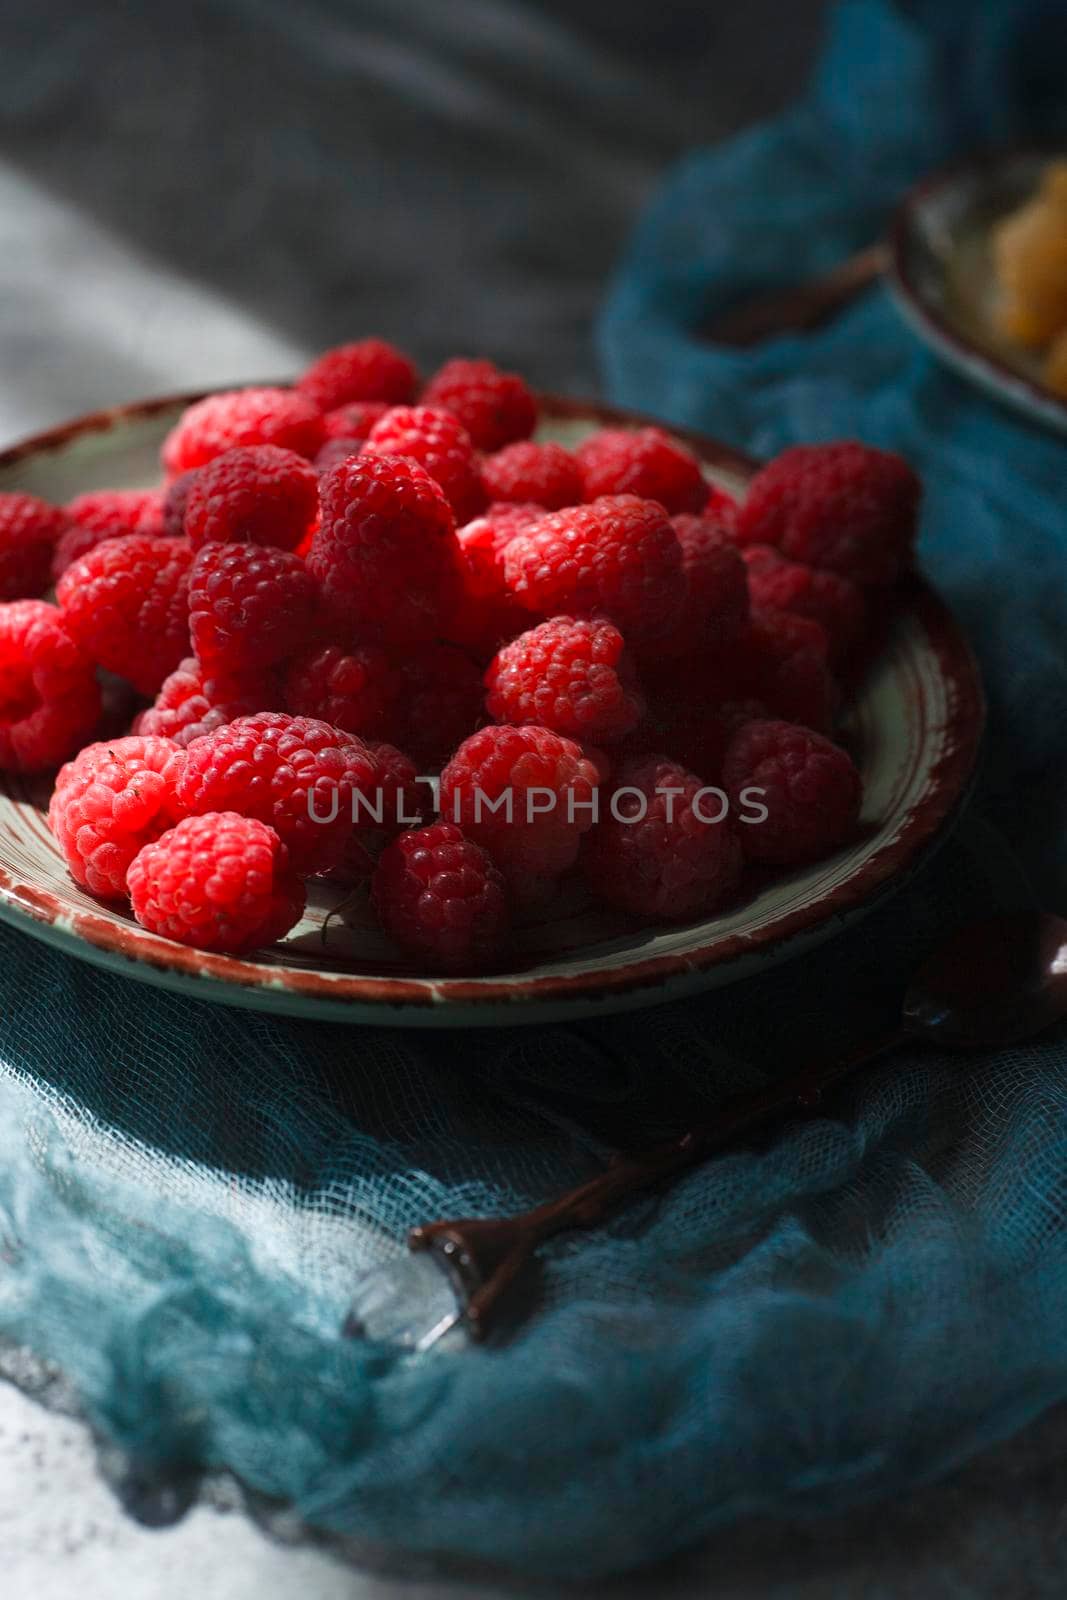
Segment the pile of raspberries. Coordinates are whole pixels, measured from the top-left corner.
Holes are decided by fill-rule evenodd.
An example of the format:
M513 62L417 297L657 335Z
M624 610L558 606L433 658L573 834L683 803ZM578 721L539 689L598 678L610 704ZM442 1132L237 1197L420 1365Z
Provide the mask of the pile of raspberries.
M24 493L0 493L0 767L23 773L58 770L48 817L75 881L101 900L128 904L144 928L209 951L244 953L278 941L302 916L307 878L325 878L368 900L383 931L422 971L488 971L506 962L510 929L579 872L596 901L641 920L698 919L735 897L742 877L820 859L854 835L862 797L858 771L832 735L843 692L913 551L920 483L902 458L851 441L789 449L757 474L740 504L709 483L694 455L657 426L595 431L573 450L534 440L539 403L522 379L483 360L451 359L422 386L411 360L382 340L366 339L325 352L291 388L244 388L192 404L163 443L160 488L85 492L63 509Z

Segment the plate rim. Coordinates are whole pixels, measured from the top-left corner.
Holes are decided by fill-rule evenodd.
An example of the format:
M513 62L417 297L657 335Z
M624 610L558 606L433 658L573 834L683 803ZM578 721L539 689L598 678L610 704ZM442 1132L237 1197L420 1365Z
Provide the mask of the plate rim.
M636 958L615 969L479 978L338 973L334 976L294 966L265 966L253 960L192 949L101 913L70 910L55 893L0 867L0 920L91 963L208 1000L284 1012L379 1024L492 1025L644 1005L746 977L756 963L781 959L840 927L844 919L869 909L917 870L959 814L975 775L985 721L985 698L974 653L946 603L917 573L908 579L905 591L951 693L945 745L930 784L901 827L843 883L814 901L773 918L753 933L710 937L683 950ZM80 437L175 410L218 390L210 389L133 401L92 412L35 433L0 450L0 470L65 447ZM746 480L760 464L733 447L691 430L606 404L543 392L538 396L545 417L620 426L663 425L692 447L706 465Z
M964 180L1025 160L1050 160L1064 154L1062 146L1026 143L974 154L939 165L908 189L893 210L889 223L886 283L905 320L954 368L1032 419L1037 418L1050 429L1067 432L1067 399L959 331L921 292L910 264L909 251L918 232L916 219L921 209L934 197Z

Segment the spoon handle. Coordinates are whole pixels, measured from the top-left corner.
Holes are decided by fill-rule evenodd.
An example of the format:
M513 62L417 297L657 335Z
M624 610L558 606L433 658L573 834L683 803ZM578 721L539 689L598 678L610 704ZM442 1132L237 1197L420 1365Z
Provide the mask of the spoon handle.
M888 250L879 242L866 247L825 273L801 283L741 303L727 310L704 328L704 336L712 342L738 348L746 348L783 333L808 331L829 321L875 282L888 264Z
M592 1179L524 1213L502 1218L441 1220L418 1227L408 1236L411 1249L436 1248L461 1257L468 1263L478 1284L464 1312L472 1337L485 1337L504 1293L542 1242L566 1230L594 1227L636 1195L686 1171L746 1133L781 1115L814 1110L828 1089L862 1065L900 1043L905 1031L896 1027L832 1063L814 1063L783 1080L725 1102L713 1120L631 1155L621 1155Z

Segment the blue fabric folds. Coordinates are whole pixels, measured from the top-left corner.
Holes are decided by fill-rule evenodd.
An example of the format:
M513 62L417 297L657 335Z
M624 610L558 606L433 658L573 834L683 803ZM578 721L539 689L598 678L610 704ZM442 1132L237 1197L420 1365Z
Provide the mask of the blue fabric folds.
M1004 834L1038 870L1049 903L1064 891L1067 544L1064 445L1012 418L935 366L875 290L829 330L740 355L701 345L694 330L713 305L831 263L877 234L890 204L918 170L975 141L1046 127L1063 104L1056 6L844 4L810 98L776 125L686 162L644 217L613 287L600 332L612 397L766 453L794 440L854 434L907 451L928 482L921 557L975 636L994 711L984 801L999 827L972 820L913 883L851 935L727 992L598 1024L462 1036L335 1028L216 1010L131 985L0 928L0 1342L25 1342L64 1372L117 1461L124 1493L222 1468L315 1525L379 1547L476 1557L539 1575L586 1577L661 1557L755 1510L802 1517L915 1486L1067 1395L1067 1052L1063 1035L965 1064L932 1052L900 1051L857 1079L820 1114L715 1160L593 1235L560 1241L543 1262L537 1314L495 1347L411 1357L339 1336L359 1271L399 1250L407 1227L437 1215L505 1212L596 1170L608 1150L666 1129L684 1100L705 1108L888 1020L912 965L946 925L1029 897Z

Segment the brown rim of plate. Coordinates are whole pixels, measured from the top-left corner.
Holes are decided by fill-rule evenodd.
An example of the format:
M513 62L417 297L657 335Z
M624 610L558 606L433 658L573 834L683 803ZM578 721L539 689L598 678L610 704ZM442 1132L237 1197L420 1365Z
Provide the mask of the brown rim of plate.
M452 1001L475 1007L627 993L700 973L780 944L859 907L890 886L892 878L916 866L954 818L973 778L984 724L984 698L976 662L949 609L918 575L908 580L907 600L929 640L949 689L950 710L944 749L928 788L900 831L871 855L848 881L743 936L715 937L677 952L633 960L611 970L477 979L329 975L206 952L158 938L132 923L114 921L105 914L74 910L52 891L18 880L0 866L0 895L12 908L40 924L64 927L96 948L164 972L256 990L284 988L309 1000L383 1006L439 1007ZM706 465L748 479L759 464L735 449L682 428L605 405L543 393L539 397L543 415L564 420L592 419L611 426L662 425L688 444ZM76 438L127 421L147 419L203 398L204 391L129 403L83 416L36 434L0 452L0 470L33 455L62 448Z
M955 160L934 170L908 190L893 211L888 232L890 278L918 321L925 325L933 337L950 346L962 358L983 368L995 383L1031 397L1038 406L1058 412L1067 424L1067 400L1045 384L963 334L921 292L909 267L909 246L916 233L913 219L921 206L933 196L969 175L975 176L1014 160L1050 160L1063 153L1062 147L1021 145Z

